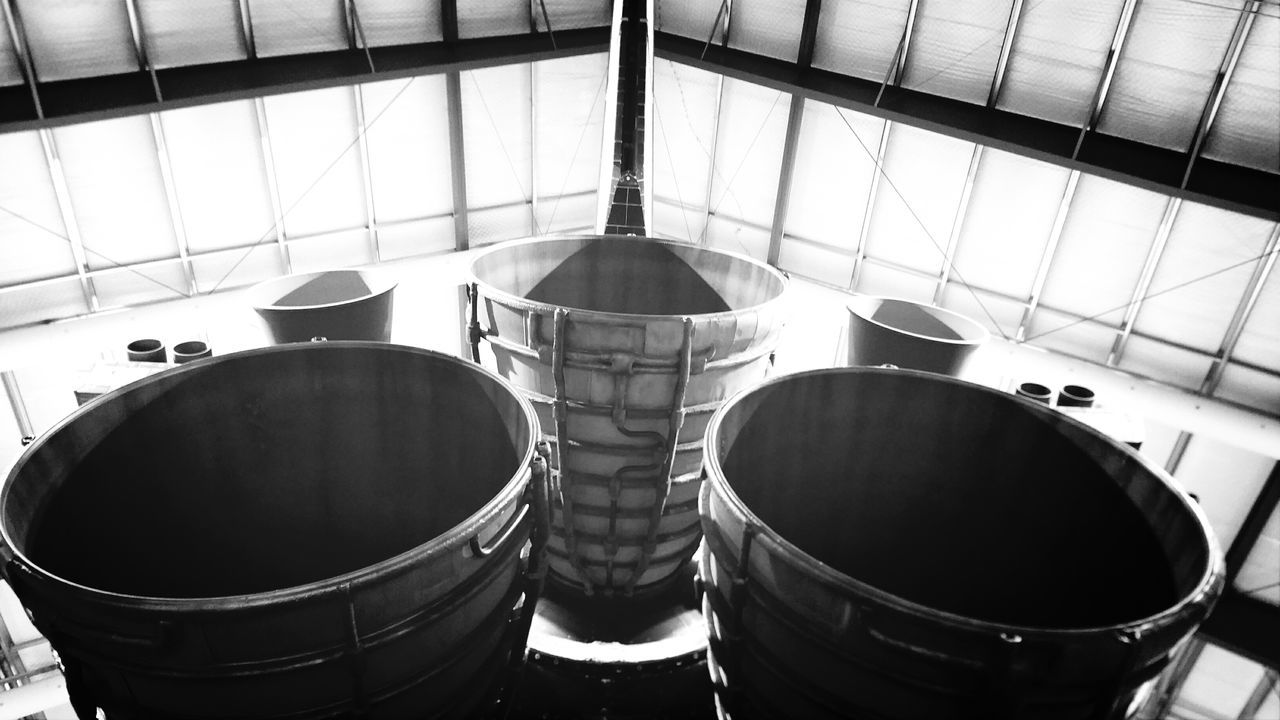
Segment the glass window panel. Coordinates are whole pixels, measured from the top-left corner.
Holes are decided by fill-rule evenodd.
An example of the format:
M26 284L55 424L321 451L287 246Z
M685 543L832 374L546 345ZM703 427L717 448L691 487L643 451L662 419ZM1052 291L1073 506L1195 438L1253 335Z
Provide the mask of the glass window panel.
M1273 268L1246 323L1233 355L1235 359L1272 369L1280 370L1280 270Z
M789 113L790 95L761 86L726 78L717 140L711 205L713 214L724 214L766 227L771 225L775 206L782 153Z
M356 7L364 39L372 47L432 42L444 40L441 19L440 0L358 0Z
M94 286L102 309L127 307L162 300L170 300L178 296L185 296L187 285L183 269L179 261L158 263L124 269L112 269L95 273L93 277Z
M1203 713L1210 717L1237 718L1245 703L1262 678L1265 669L1257 663L1212 644L1206 644L1204 648L1182 686L1171 710L1176 716L1188 713Z
M451 154L444 75L429 75L408 79L398 79L364 85L362 90L365 116L368 127L366 134L375 210L379 223L421 218L453 212Z
M1264 10L1257 14L1207 140L1204 150L1204 156L1274 172L1280 169L1280 134L1277 130L1277 119L1280 115L1280 72L1276 71L1277 60L1280 56L1280 9L1264 5Z
M168 111L162 115L166 142L190 253L199 253L227 247L245 246L260 241L274 242L275 230L255 109L251 99Z
M731 28L729 39L730 46L751 52L793 62L797 59L799 39L801 34L806 4L806 0L769 0L764 2L758 1L737 2L732 5Z
M529 0L486 0L482 2L459 2L457 9L458 13L459 37L464 38L490 36L526 34L530 32L531 6Z
M950 281L944 292L941 305L945 308L955 311L985 326L994 337L1011 337L1015 335L1025 307L1022 303L988 293L978 289L971 290Z
M314 0L250 0L252 23L257 54L262 57L346 49L348 45L345 13L342 1L318 2Z
M6 27L0 27L0 86L16 85L24 82L21 64L17 55L10 35Z
M534 9L534 22L539 32L546 32L547 26L541 9L545 7L547 17L550 21L552 31L576 28L606 26L610 25L612 17L612 6L608 0L543 0L536 3Z
M516 64L460 73L468 205L472 208L481 208L529 200L531 185L531 89L529 64Z
M711 35L712 29L722 4L722 0L665 0L656 3L657 29L662 32L669 33L706 41ZM723 23L717 29L715 41L719 43Z
M289 241L288 246L294 273L303 273L330 269L364 265L373 262L371 246L367 230L359 229L309 237Z
M1229 548L1271 470L1275 460L1198 433L1189 443L1174 477L1190 492L1196 495L1224 551Z
M363 226L366 222L362 173L356 140L357 130L351 87L341 87L266 97L265 102L274 164L287 235L302 236Z
M1233 363L1226 368L1219 386L1213 396L1260 410L1275 415L1280 415L1280 377L1275 374L1262 372Z
M1042 0L1025 4L1013 44L997 106L1001 109L1075 126L1082 126L1087 119L1123 7L1121 2L1100 3L1071 0Z
M864 262L859 277L859 283L856 289L858 293L902 298L931 305L937 283L926 278L872 262Z
M1041 306L1033 315L1028 327L1026 342L1035 346L1057 351L1067 355L1099 363L1105 362L1117 332L1114 328Z
M1008 22L1013 0L971 0L961 3L948 0L920 0L908 54L902 85L911 89L977 103L986 104Z
M848 288L851 282L855 258L850 254L837 252L817 244L784 237L781 244L778 264L779 268L823 283L841 288Z
M57 203L44 154L37 131L0 134L0 156L3 160L4 171L0 173L0 286L75 273L75 261Z
M877 170L874 162L884 125L881 119L807 99L797 149L785 228L790 235L849 249L855 248L862 225L871 186Z
M1234 28L1239 10L1206 2L1189 3L1182 0L1147 0L1138 4L1098 126L1101 132L1183 151L1189 146Z
M712 248L743 254L764 262L767 257L770 238L770 231L743 224L732 219L720 216L713 216L708 223L707 245Z
M867 245L868 255L932 274L938 274L942 268L945 251L973 152L975 144L896 123L892 128L883 165L884 175L879 186L870 224Z
M1212 363L1211 357L1132 334L1127 342L1119 365L1121 369L1131 371L1143 376L1186 388L1198 389Z
M653 207L653 219L650 230L659 237L697 244L703 234L703 229L707 219L705 210L698 208L688 208L680 205L673 199L666 199L655 196Z
M537 208L537 224L542 233L566 232L586 227L594 227L597 205L597 197L595 192L557 197L542 197Z
M533 163L537 171L537 186L539 197L552 197L595 189L599 178L606 95L607 53L538 62L533 65L537 94L536 156Z
M278 245L273 241L248 248L224 251L191 258L199 292L207 293L217 289L226 289L254 284L284 274Z
M842 0L823 4L815 45L814 66L824 69L861 78L882 81L886 76L901 39L909 8L909 0Z
M225 0L138 0L138 8L146 35L149 58L155 67L160 68L238 60L247 57L238 3Z
M710 153L715 131L716 106L719 100L719 75L662 59L655 59L653 103L655 144L653 152L654 170L652 174L654 194L679 202L690 208L705 208L708 200L708 174L711 170ZM696 239L704 234L705 212L690 216L690 231ZM683 238L687 234L681 221L681 227L671 229L678 236Z
M90 268L97 269L176 256L178 251L149 119L144 115L55 128L53 132L60 155L72 204Z
M383 261L434 253L451 251L455 249L455 230L453 216L420 220L379 227L378 235L380 254Z
M519 204L468 211L468 225L469 243L472 248L506 240L528 237L533 235L530 210L527 204Z
M1150 287L1151 297L1144 301L1135 325L1139 331L1211 352L1217 352L1255 264L1249 261L1263 252L1272 224L1260 219L1188 202L1183 202ZM1233 268L1208 277L1204 276L1227 268Z
M955 255L955 267L964 282L1015 297L1029 297L1070 173L1067 169L986 147L983 152L965 215Z
M1280 605L1280 505L1272 512L1266 525L1235 579L1234 584L1237 589L1249 596L1276 605Z
M140 69L124 2L85 2L81 0L17 0L37 76L42 82L136 71Z
M0 289L0 327L13 327L75 316L89 312L78 277L73 277Z
M1123 321L1126 306L1131 299L1168 199L1150 191L1085 174L1079 181L1045 285L1042 302L1050 307L1084 316L1099 314L1102 322L1118 324Z

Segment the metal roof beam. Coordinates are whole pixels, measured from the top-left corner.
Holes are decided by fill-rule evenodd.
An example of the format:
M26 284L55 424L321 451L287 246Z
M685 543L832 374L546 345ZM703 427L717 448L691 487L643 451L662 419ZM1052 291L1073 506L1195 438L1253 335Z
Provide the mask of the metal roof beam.
M1280 667L1280 607L1245 595L1228 586L1220 600L1199 631L1218 645L1270 667Z
M1273 229L1265 247L1264 253L1254 268L1243 295L1234 313L1216 357L1200 389L1200 393L1207 396L1213 395L1221 382L1227 366L1251 314L1256 306L1266 281L1276 265L1277 257L1280 253L1280 224L1277 224Z
M142 19L135 0L123 0L126 10L130 26L131 37L140 71L147 73L150 80L155 101L159 102L163 99L157 75L149 56L147 38Z
M602 27L556 31L557 47L553 48L546 33L461 39L397 46L352 49L159 69L155 69L154 87L149 73L141 72L50 82L35 82L31 89L20 86L0 88L0 133L163 111L169 109L366 82L441 73L603 52L608 48L609 30ZM28 92L40 98L39 111L27 99ZM245 42L252 51L253 40L247 24ZM163 89L163 100L156 101L156 87ZM378 71L370 73L371 61Z
M280 194L268 124L265 103L262 98L255 98L254 103L266 180L273 213L273 229L283 274L288 275L293 273L290 251L286 243L286 232L284 222L285 211Z
M880 187L880 181L883 174L883 166L891 134L892 122L886 121L883 126L877 149L872 172L872 180L867 197L863 217L855 247L854 267L852 273L849 288L851 292L856 292L858 287L861 275L866 259L866 251L872 217Z
M1273 669L1266 669L1255 688L1248 698L1237 716L1237 720L1256 720L1258 713L1273 691L1279 694L1278 683L1280 683L1280 671Z
M712 131L708 159L708 171L705 192L705 205L704 223L697 243L706 246L712 212L712 195L716 170L715 161L718 146L720 117L724 96L724 75L716 74L716 101L712 116ZM732 0L723 0L703 51L703 56L714 40L717 29L722 29L720 47L727 47L730 32L732 13ZM655 48L654 57L657 57L655 32Z
M904 75L919 6L919 0L910 0L902 37L894 57L891 68L891 72L885 84L900 86Z
M959 239L970 202L973 189L984 149L982 145L975 145L971 155L971 159L944 254L942 268L938 277L933 300L934 305L941 305L953 266Z
M1138 0L1125 0L1108 53L1105 60L1102 74L1094 94L1086 121L1079 131L1072 157L1079 155L1087 134L1094 129L1101 116L1127 36L1132 25Z
M88 264L86 251L74 212L65 176L52 131L48 129L40 129L39 135L54 191L56 202L71 249L82 291L89 312L96 312L100 310L100 304L93 279L88 276Z
M1081 175L1079 171L1073 171L1069 176L1045 247L1033 281L1033 285L1025 308L1015 335L1015 341L1020 343L1025 341L1032 317L1039 305L1049 271L1059 243Z
M782 156L769 247L767 253L767 262L777 267L780 254L780 248L788 210L799 137L803 121L805 98L792 94ZM797 65L802 68L811 67L814 54L822 0L807 0L798 49Z
M1225 561L1228 586L1233 583L1265 528L1280 501L1280 462L1276 462L1262 488L1252 504L1246 517L1225 555Z
M1148 294L1156 271L1162 258L1182 203L1181 198L1171 198L1167 203L1162 219L1158 227L1131 298L1126 308L1121 330L1115 339L1106 361L1107 366L1114 367L1118 364L1123 354L1144 300Z
M0 7L3 11L7 31L10 36L16 58L24 80L24 84L30 95L31 106L29 110L40 120L44 117L43 110L38 91L38 83L30 54L29 45L19 11L14 0L0 0ZM7 118L0 112L0 123ZM18 103L11 103L15 109Z
M467 195L460 73L459 69L451 69L446 74L447 117L450 142L450 160L455 238L455 250L461 251L469 249L468 201ZM446 42L458 42L458 31L457 0L441 0L441 14L443 33Z
M1245 10L1240 13L1236 26L1197 127L1192 146L1189 152L1187 164L1182 183L1184 187L1189 179L1198 157L1216 118L1226 91L1237 66L1247 38L1256 17L1263 4L1261 0L1253 0Z
M987 102L987 107L996 107L1003 84L1012 47L1020 21L1024 4L1023 0L1014 0L1012 5L1008 22Z
M1186 153L1089 131L1078 150L1081 128L832 72L730 48L711 45L704 54L704 42L659 32L655 44L658 57L875 116L1152 190L1160 193L1272 220L1280 220L1280 175L1204 158L1199 161L1184 185Z

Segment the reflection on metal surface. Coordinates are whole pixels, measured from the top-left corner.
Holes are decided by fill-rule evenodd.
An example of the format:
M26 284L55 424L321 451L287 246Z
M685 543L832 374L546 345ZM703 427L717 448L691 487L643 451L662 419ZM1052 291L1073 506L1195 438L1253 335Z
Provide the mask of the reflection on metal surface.
M830 717L1109 720L1122 717L1140 687L1166 666L1170 652L1202 622L1223 589L1224 561L1204 515L1167 475L1133 451L1052 410L1000 392L930 373L850 367L784 376L737 396L720 409L708 429L702 519L706 542L700 556L713 669L722 709L738 720L757 717Z

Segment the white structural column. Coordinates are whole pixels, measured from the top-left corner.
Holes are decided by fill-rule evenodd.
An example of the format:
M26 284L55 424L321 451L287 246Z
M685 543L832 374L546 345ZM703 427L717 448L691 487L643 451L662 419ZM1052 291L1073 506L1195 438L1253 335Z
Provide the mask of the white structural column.
M71 249L83 293L90 312L100 311L100 303L93 280L88 274L89 270L86 251L75 215L63 169L52 130L43 127L38 132L48 167L57 205Z
M883 167L893 123L885 119L883 126L874 161L872 181L867 195L863 217L855 247L854 258L854 265L849 290L856 292L858 288L862 271L866 258L866 251L871 221L879 190L883 173Z
M1262 256L1255 265L1242 297L1234 313L1214 361L1199 391L1202 395L1213 396L1221 382L1227 366L1251 314L1256 306L1268 278L1274 269L1280 250L1280 222L1273 227Z
M952 271L960 237L985 146L975 144L957 208L945 250L943 261L933 299L933 305L941 305Z
M195 296L198 291L193 267L189 253L189 246L183 214L178 196L161 116L157 113L149 113L149 118L157 154L158 162L178 252L186 283L188 296Z
M1240 14L1231 39L1200 119L1189 154L1187 166L1182 179L1181 187L1186 188L1199 155L1216 118L1227 89L1234 73L1255 19L1263 4L1263 0L1253 0Z
M1072 170L1069 176L1052 225L1049 238L1043 251L1026 305L1014 339L1020 343L1025 341L1031 319L1039 304L1051 265L1059 243L1081 175L1078 170Z
M606 78L604 118L598 185L596 218L594 232L599 235L604 233L613 196L613 183L615 148L617 137L617 124L622 16L623 4L622 0L616 0L612 5L611 35Z
M1139 278L1126 309L1121 328L1107 357L1106 364L1111 367L1116 366L1121 359L1144 300L1150 291L1150 286L1163 254L1182 203L1181 198L1169 198L1163 216L1151 245Z
M278 185L264 99L258 96L254 102L259 131L261 151L272 208L274 224L272 230L278 248L282 271L286 275L293 273L290 254L286 242L286 232L284 224L284 211Z
M1095 127L1099 119L1107 97L1123 47L1132 24L1138 0L1125 0L1099 82L1091 102L1090 110L1085 122L1082 126L1072 155L1073 159L1078 156L1087 133Z

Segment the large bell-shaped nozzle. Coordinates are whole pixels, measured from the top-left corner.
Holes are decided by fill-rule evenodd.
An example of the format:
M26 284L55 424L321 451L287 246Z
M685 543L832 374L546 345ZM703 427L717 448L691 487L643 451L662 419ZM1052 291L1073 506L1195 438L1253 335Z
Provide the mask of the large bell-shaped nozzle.
M275 343L306 342L318 336L330 340L362 340L388 342L390 339L395 283L376 279L369 273L357 270L334 270L282 277L261 284L252 290L253 309L265 320Z
M898 367L956 376L974 351L989 338L989 333L981 324L960 314L940 308L899 299L875 296L859 296L849 303L850 321L849 328L848 361L850 366L861 366L889 364Z

